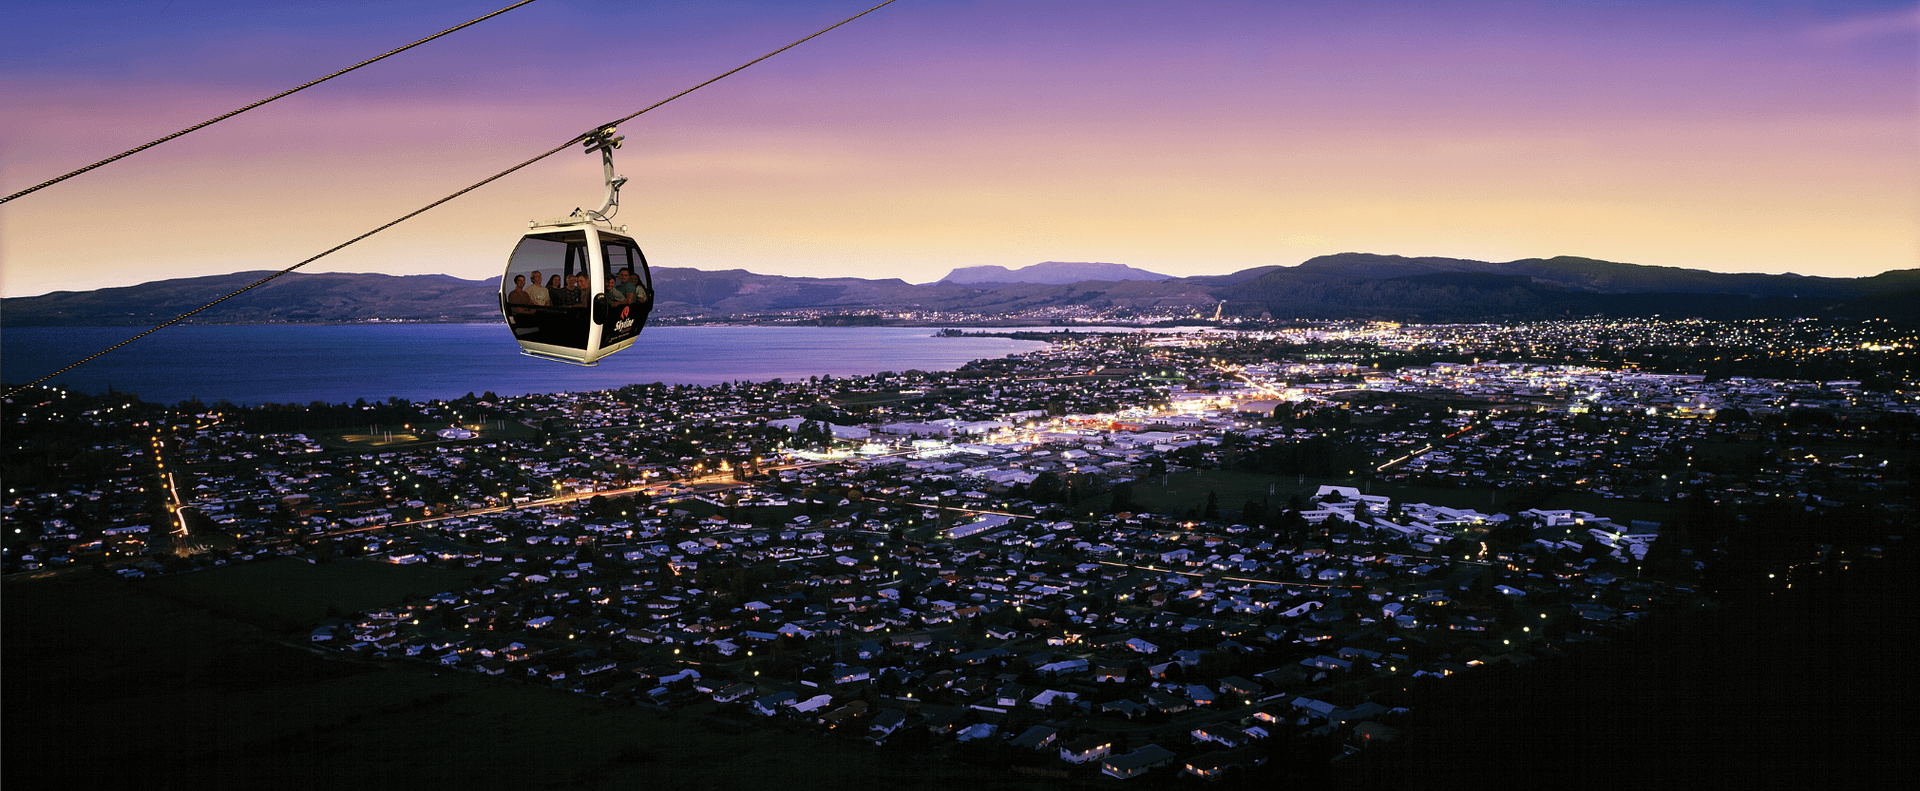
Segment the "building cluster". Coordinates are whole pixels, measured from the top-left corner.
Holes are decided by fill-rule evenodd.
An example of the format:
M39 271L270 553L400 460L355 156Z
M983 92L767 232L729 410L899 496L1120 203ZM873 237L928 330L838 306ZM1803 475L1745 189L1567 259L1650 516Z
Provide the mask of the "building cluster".
M1397 692L1487 664L1534 662L1606 636L1650 610L1695 597L1687 582L1643 575L1681 505L1788 501L1811 512L1886 499L1905 474L1886 441L1919 411L1909 393L1843 380L1817 382L1657 373L1576 362L1440 362L1381 368L1348 354L1280 359L1245 352L1253 332L1065 334L1048 349L931 372L697 386L638 385L600 392L470 397L415 405L412 423L264 434L241 429L242 415L43 390L10 402L5 571L38 573L91 565L132 577L245 561L425 565L461 570L470 586L321 623L310 635L316 646L507 678L734 723L791 722L881 743L948 743L1012 754L1034 771L1100 772L1123 780L1164 765L1206 778L1259 765L1285 740L1322 737L1353 746L1396 738ZM1402 352L1425 344L1508 343L1521 333L1594 344L1600 330L1575 322L1530 328L1329 325L1265 334L1289 344L1366 344ZM1230 502L1175 494L1231 485ZM1674 569L1706 560L1681 549Z
M424 661L475 673L516 678L586 694L740 721L780 718L884 743L905 729L958 742L995 738L1121 777L1170 762L1207 777L1240 748L1280 735L1391 738L1394 709L1369 701L1375 692L1489 663L1527 663L1595 638L1682 591L1631 579L1628 565L1658 533L1649 526L1631 532L1593 514L1532 511L1516 516L1546 530L1581 523L1579 540L1533 540L1512 551L1451 554L1510 517L1409 502L1387 517L1388 499L1337 486L1320 487L1303 516L1312 527L1295 541L1244 525L1178 522L1143 512L1070 522L962 507L967 521L940 521L945 479L880 461L881 475L850 462L832 474L890 483L819 518L802 515L772 528L715 516L693 521L667 503L629 518L597 519L538 509L445 520L368 542L371 560L457 564L483 572L488 582L320 626L312 640L342 650Z

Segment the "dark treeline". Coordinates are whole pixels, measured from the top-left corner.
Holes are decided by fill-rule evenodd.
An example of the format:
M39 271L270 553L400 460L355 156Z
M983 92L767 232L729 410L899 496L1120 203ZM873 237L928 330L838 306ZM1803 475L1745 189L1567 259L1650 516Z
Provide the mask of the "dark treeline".
M1710 381L1736 377L1817 381L1855 380L1866 390L1887 391L1899 388L1901 374L1910 375L1920 369L1920 357L1862 350L1832 350L1820 355L1780 355L1776 350L1728 345L1674 346L1620 346L1604 346L1575 356L1580 361L1605 366L1634 365L1660 372L1705 374Z
M62 408L57 412L40 414L35 420L16 421L20 410L36 397L26 393L18 398L20 405L9 404L5 414L7 441L0 467L0 478L15 487L42 487L56 480L97 481L130 464L114 444L130 440L132 434L150 432L145 428L132 428L93 418L101 410L126 420L164 421L165 408L140 401L136 396L110 389L103 395L91 395L75 391L63 391L58 397Z
M375 425L396 425L424 421L426 416L411 402L394 397L382 402L371 402L361 399L351 404L315 401L305 405L270 403L253 406L239 406L223 401L212 405L211 409L221 413L236 421L243 430L260 433L280 433ZM193 407L192 401L181 405L184 410Z
M1304 475L1318 477L1346 477L1371 467L1371 456L1367 449L1323 436L1313 436L1305 439L1261 445L1227 454L1235 457L1229 468L1283 475Z

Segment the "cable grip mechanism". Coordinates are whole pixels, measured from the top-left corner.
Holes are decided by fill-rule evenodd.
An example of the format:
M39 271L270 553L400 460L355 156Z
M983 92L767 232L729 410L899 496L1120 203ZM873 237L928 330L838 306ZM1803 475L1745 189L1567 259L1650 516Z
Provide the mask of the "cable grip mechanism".
M624 176L616 176L613 161L613 151L621 147L625 136L617 136L617 127L610 124L591 131L581 138L585 154L597 151L601 154L607 190L605 200L601 208L597 210L576 208L572 216L608 223L618 210L620 188L628 181Z

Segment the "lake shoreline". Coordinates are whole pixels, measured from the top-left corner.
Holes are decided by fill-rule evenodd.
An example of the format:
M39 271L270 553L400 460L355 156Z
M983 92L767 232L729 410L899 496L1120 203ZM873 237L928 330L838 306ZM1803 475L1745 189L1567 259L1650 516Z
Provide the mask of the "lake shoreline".
M941 337L926 328L721 325L648 327L634 347L587 368L525 357L501 324L371 322L339 325L177 325L59 376L49 384L91 393L128 392L154 403L229 401L238 404L374 401L394 397L415 401L458 398L471 391L506 395L596 391L636 384L712 385L724 382L870 375L884 371L954 370L972 361L1045 348L1048 341L976 336ZM5 332L0 380L22 385L131 337L130 327L21 327Z

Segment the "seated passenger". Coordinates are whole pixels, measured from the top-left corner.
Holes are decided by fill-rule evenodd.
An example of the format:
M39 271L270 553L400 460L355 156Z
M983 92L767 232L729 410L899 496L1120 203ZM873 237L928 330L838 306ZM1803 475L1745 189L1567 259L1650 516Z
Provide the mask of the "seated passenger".
M583 273L573 276L570 282L570 286L575 292L579 304L584 307L591 301L592 288L589 277Z
M507 302L512 305L533 305L530 295L526 292L526 276L516 275L514 279L514 289L507 296ZM525 313L525 309L512 309L516 313Z
M609 301L616 306L632 305L636 300L636 288L639 281L629 266L620 271L608 287L607 294Z
M556 274L550 277L547 287L552 305L558 307L568 307L580 304L578 293L564 284L561 275Z
M546 306L552 303L547 289L543 284L542 273L536 270L532 272L529 284L526 289L528 295L534 305Z
M652 292L638 277L630 267L622 271L622 278L630 283L630 288L632 295L631 303L637 306L649 306L652 299Z

